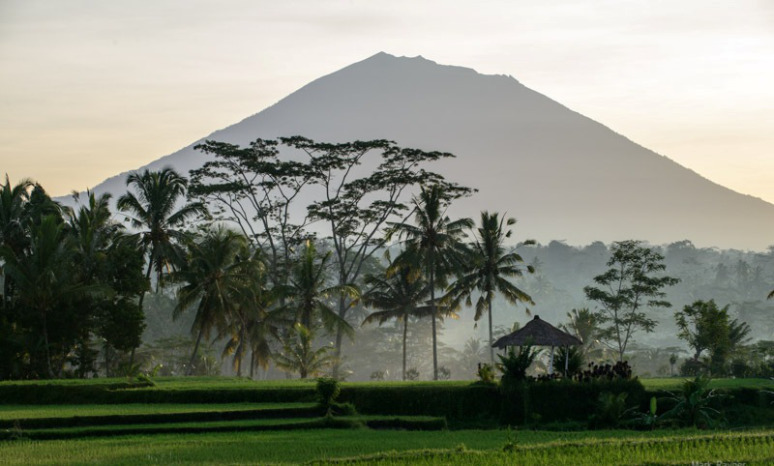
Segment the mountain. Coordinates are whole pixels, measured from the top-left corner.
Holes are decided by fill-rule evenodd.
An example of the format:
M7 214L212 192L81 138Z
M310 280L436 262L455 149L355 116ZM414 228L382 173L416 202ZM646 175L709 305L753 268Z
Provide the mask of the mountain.
M727 189L530 89L509 76L480 74L471 69L440 65L421 57L409 58L380 53L314 81L261 112L203 138L245 144L257 138L302 135L318 141L341 142L359 139L390 139L402 146L453 152L458 157L435 168L450 179L479 190L477 194L455 204L452 215L478 217L479 210L501 211L518 218L517 236L545 242L556 238L574 244L585 244L595 240L643 239L657 245L687 239L699 246L763 250L774 241L774 204ZM200 140L147 166L153 170L169 165L184 173L202 163L206 156L191 149ZM124 193L125 173L96 186L94 192Z

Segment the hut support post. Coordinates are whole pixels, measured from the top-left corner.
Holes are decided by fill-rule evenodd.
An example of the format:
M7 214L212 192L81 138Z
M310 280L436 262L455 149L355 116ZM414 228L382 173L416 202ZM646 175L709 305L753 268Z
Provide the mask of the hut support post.
M566 379L568 371L569 351L569 346L565 346L565 357L566 355L565 362L565 366L564 375Z
M549 369L548 371L549 375L553 375L554 363L554 346L551 346L550 362Z

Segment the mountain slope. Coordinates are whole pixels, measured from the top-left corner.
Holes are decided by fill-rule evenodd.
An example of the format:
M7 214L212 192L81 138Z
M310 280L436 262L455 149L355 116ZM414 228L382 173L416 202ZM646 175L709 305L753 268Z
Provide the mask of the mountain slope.
M314 81L261 112L205 138L243 144L258 137L271 138L298 134L320 141L338 142L359 139L386 138L402 146L453 152L458 158L438 168L448 178L479 189L479 193L456 204L451 215L476 217L481 209L506 212L519 219L518 238L533 237L539 240L564 239L574 244L635 238L660 243L689 239L699 245L762 250L774 241L774 205L722 187L530 89L511 77L482 75L470 69L439 65L422 57L404 58L381 53ZM194 144L148 165L151 169L171 165L183 173L201 164L205 156L192 150ZM96 187L95 192L125 192L124 173Z

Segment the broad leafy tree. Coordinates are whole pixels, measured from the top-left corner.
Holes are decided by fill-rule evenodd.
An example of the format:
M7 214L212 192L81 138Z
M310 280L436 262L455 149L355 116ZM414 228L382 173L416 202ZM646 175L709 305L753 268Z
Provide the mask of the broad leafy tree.
M530 296L510 281L522 277L524 272L533 273L535 268L524 264L523 258L513 250L507 252L504 243L513 233L508 227L515 224L516 220L512 218L500 218L499 214L482 211L480 223L474 233L474 241L471 246L469 260L465 263L463 273L452 286L448 296L456 306L460 300L465 299L468 306L473 306L471 297L476 291L480 295L476 302L474 321L480 320L484 313L488 314L488 323L490 354L490 362L494 364L492 303L496 294L500 293L510 304L525 303L535 305ZM532 240L524 244L534 244Z
M405 221L410 214L407 203L409 191L419 185L434 183L445 187L447 193L466 194L471 190L447 182L439 175L425 169L426 164L454 156L448 153L397 147L393 142L383 140L361 141L336 144L320 143L301 137L281 138L282 143L306 154L316 200L307 207L311 219L320 221L325 225L332 249L338 286L343 286L357 282L367 261L386 244L385 228L390 220ZM352 303L343 293L339 298L338 308L339 318L346 319ZM340 357L343 332L339 331L336 336L335 357ZM334 378L338 375L338 362L334 369Z
M462 270L464 259L470 255L464 242L466 231L474 226L472 220L467 218L451 221L445 212L453 197L453 193L445 191L443 186L435 184L427 187L423 187L419 196L414 199L414 225L407 222L393 224L393 233L404 241L405 249L396 260L397 263L423 272L427 280L430 292L431 323L433 350L433 379L438 381L437 336L436 321L441 315L440 309L437 305L435 293L437 288L444 289L448 284L449 278Z
M635 334L640 331L651 333L658 322L646 312L651 309L671 307L670 303L664 299L667 294L662 290L679 282L677 278L663 275L665 268L664 257L653 249L643 246L640 241L629 240L614 243L611 249L612 254L607 263L609 269L602 274L594 277L595 286L585 286L584 291L587 298L600 306L596 314L601 326L601 336L618 354L618 359L622 362L628 345Z
M682 310L675 313L675 319L679 330L678 337L687 342L694 352L693 360L699 362L703 353L708 353L707 366L711 373L717 375L723 373L725 365L730 354L743 344L751 330L747 324L736 319L732 320L728 314L729 305L720 309L714 301L701 301L685 306Z
M276 285L284 285L290 273L293 251L308 236L305 230L308 220L305 209L292 205L312 179L310 169L307 163L279 158L278 141L258 139L246 147L210 140L193 147L214 157L202 166L190 172L191 178L189 196L210 207L216 220L234 223L253 244L264 251L269 265L268 274Z

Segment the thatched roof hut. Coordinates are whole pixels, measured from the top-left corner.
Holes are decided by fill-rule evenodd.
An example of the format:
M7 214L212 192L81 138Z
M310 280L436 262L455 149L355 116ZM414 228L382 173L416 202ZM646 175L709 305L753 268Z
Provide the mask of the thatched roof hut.
M542 320L537 315L523 327L509 334L498 339L492 346L501 349L511 346L524 346L528 345L537 346L551 346L551 351L549 373L553 373L554 359L553 347L564 347L582 345L582 341L574 336L563 331ZM565 376L567 372L568 358L565 361Z
M498 339L492 346L501 349L511 346L523 346L527 345L540 346L550 346L554 347L582 345L583 343L578 338L563 331L542 320L537 315L523 327L509 334Z

